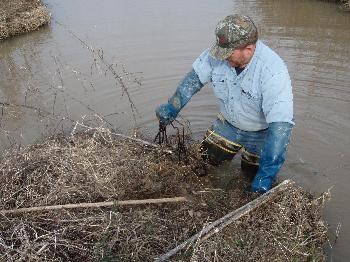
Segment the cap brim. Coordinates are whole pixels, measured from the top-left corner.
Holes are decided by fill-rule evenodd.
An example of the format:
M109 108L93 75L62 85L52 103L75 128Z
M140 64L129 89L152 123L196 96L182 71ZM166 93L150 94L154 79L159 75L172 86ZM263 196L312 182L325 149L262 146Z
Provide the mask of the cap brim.
M215 58L219 60L225 60L232 54L235 49L233 48L225 48L219 47L219 46L215 44L211 49L210 51L210 55Z

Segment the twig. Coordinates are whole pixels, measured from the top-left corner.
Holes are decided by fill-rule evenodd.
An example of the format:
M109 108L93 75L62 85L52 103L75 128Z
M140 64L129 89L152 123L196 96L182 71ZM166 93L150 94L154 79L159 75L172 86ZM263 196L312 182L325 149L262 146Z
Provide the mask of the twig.
M286 180L281 183L264 194L243 206L239 208L219 219L215 221L202 230L173 249L155 259L157 261L167 261L170 257L174 255L187 246L195 242L201 237L200 241L204 241L214 234L218 233L221 230L228 225L234 222L243 216L249 213L263 204L270 200L280 192L284 191L285 189L294 184L294 182L290 180Z
M4 107L5 106L21 107L24 108L34 110L38 112L40 115L40 113L44 113L48 115L52 114L48 112L37 107L32 106L24 104L25 105L21 104L16 104L4 102L0 102L0 106Z
M64 28L68 33L76 39L89 51L94 55L94 61L96 64L96 57L98 57L100 61L106 68L113 76L116 81L116 85L120 85L123 94L125 93L130 104L131 110L133 114L134 122L136 125L136 114L139 114L138 110L128 90L127 85L122 76L121 77L113 67L113 64L107 62L104 58L103 50L99 50L99 49L95 50L94 48L90 46L84 41L76 34L66 26L58 21L54 19L51 20L53 20L59 25Z
M67 204L63 205L41 206L35 207L23 208L7 210L1 210L0 213L1 215L12 214L25 213L41 211L54 210L70 209L83 208L95 208L111 206L137 205L146 204L156 204L165 203L182 202L186 202L188 198L182 197L175 197L171 198L148 199L136 200L113 201L90 203Z

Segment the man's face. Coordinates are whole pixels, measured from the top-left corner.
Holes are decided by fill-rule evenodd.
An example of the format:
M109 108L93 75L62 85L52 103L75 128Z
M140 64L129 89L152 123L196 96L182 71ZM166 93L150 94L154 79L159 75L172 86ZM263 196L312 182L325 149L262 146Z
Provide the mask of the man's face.
M255 45L248 45L246 47L234 50L232 54L226 59L232 67L236 67L243 68L248 64L252 57L254 53L255 47Z

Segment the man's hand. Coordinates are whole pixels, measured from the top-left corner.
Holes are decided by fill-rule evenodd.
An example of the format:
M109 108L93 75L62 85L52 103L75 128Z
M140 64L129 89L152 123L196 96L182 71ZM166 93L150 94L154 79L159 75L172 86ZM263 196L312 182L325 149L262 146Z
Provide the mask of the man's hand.
M174 94L168 101L168 103L160 105L156 110L156 114L159 121L161 125L165 126L169 124L174 121L177 115L184 106L188 103L192 96L200 90L203 86L196 72L192 69L179 84Z
M162 126L166 126L172 122L173 121L174 121L178 113L178 110L171 104L170 103L166 103L159 106L156 110L156 115L159 120L159 121Z

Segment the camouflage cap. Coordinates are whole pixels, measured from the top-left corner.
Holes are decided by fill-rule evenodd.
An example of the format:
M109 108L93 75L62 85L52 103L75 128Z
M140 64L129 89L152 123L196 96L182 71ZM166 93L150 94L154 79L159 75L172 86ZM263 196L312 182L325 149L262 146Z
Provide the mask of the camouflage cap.
M225 18L218 23L215 30L216 38L216 44L211 48L210 55L215 58L220 60L224 60L228 58L232 53L236 49L244 46L251 43L255 42L257 38L257 29L250 17L242 15L230 15Z

